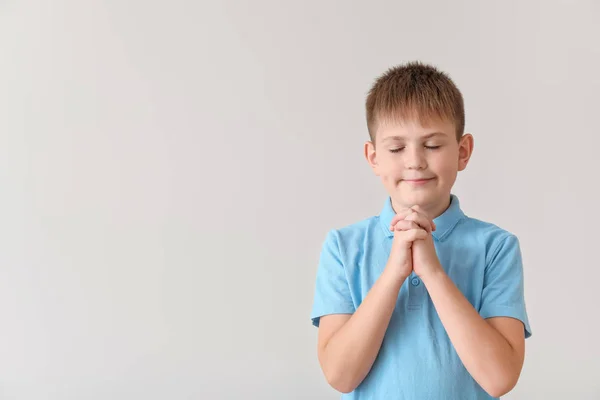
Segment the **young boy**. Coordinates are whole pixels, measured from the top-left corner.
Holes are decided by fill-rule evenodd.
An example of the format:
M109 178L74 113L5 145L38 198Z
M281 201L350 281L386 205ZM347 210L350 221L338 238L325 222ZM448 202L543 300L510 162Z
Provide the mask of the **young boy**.
M458 172L465 169L473 150L473 136L464 133L464 109L462 95L450 78L434 67L418 62L412 62L389 70L376 80L365 101L369 139L364 150L367 161L389 194L379 215L328 233L323 245L317 275L314 303L311 315L313 324L318 327L318 358L327 381L347 399L469 400L498 398L511 390L517 383L524 360L524 339L531 335L525 304L521 253L517 236L494 225L466 216L461 209L458 198L451 191Z

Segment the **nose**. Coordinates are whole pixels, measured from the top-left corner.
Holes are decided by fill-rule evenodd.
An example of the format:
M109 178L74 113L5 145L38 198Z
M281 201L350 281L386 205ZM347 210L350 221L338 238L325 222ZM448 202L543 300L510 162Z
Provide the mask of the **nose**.
M408 169L426 169L427 165L424 153L422 149L414 146L410 148L406 147L405 158L405 167Z

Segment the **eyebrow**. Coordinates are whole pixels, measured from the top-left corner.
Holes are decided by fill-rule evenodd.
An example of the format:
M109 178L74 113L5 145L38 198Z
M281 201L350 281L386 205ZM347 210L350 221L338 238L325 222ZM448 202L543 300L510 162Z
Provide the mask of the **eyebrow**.
M431 138L435 136L445 136L447 135L442 132L433 132L423 136L423 139L427 139ZM404 137L395 135L397 136L389 136L383 139L384 142L390 140L401 140L405 139Z

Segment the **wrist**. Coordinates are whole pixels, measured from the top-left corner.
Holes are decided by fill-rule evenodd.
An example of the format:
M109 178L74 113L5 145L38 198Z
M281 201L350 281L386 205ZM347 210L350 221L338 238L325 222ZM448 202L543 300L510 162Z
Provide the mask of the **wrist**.
M421 279L426 286L429 283L437 280L442 279L446 276L446 274L443 268L439 262L435 267L429 269L427 273L420 276Z
M407 278L411 275L410 274L400 273L396 271L392 266L386 265L383 272L381 276L384 280L391 282L397 286L399 289Z

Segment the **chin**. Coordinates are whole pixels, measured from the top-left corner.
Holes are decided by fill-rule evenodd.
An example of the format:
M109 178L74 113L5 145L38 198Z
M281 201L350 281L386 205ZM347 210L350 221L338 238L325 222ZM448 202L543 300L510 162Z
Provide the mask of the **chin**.
M425 200L422 195L417 195L405 193L400 193L396 192L391 196L397 203L401 204L406 207L410 207L416 205L423 205Z
M439 199L439 195L436 192L432 191L423 191L419 192L404 193L398 193L398 198L404 205L409 206L420 205L418 206L425 207L435 202Z

